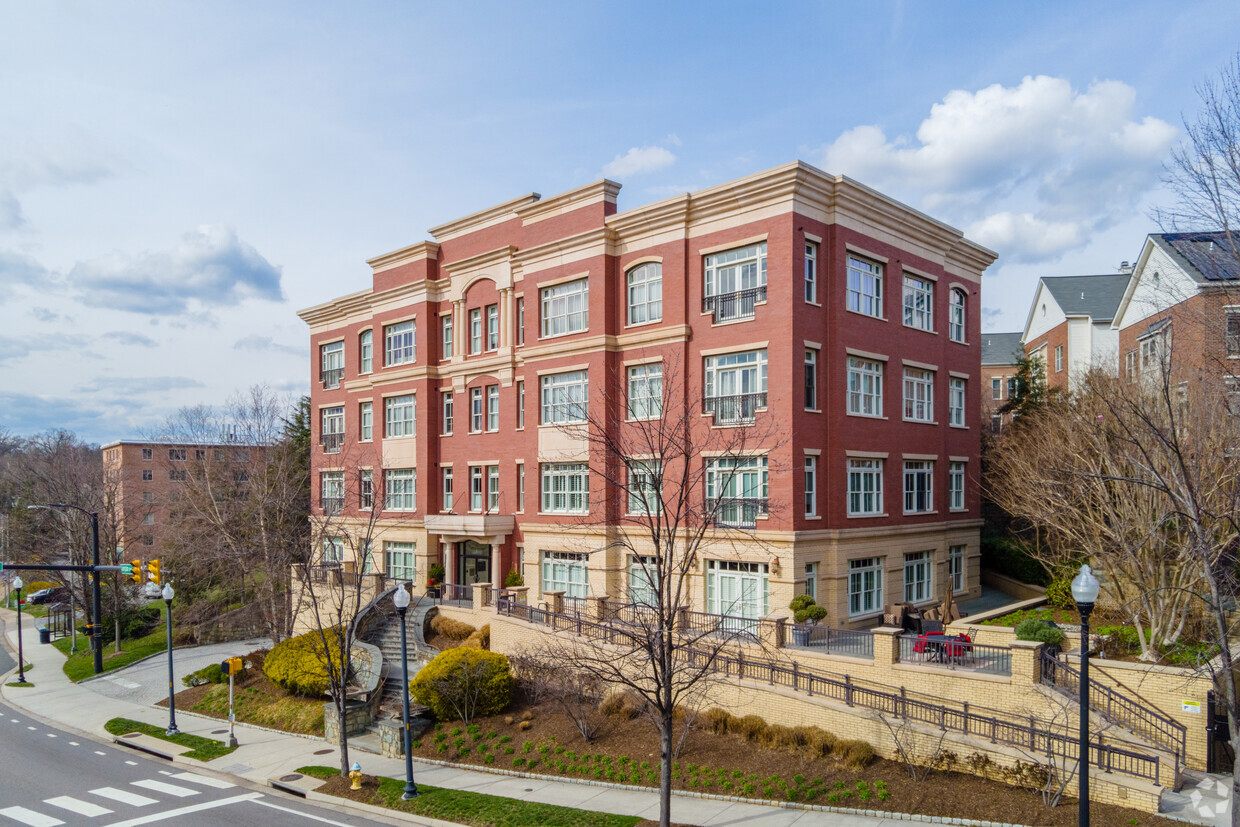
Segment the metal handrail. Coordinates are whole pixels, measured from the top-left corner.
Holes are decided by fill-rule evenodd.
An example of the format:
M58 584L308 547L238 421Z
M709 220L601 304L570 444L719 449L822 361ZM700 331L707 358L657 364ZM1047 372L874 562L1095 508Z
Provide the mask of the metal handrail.
M320 379L325 388L331 389L339 386L344 374L344 367L339 368L321 369Z
M755 422L758 411L767 407L768 395L766 391L753 393L703 397L703 412L714 415L715 424L747 424Z
M988 674L1011 675L1011 650L1007 647L980 644L949 636L907 634L899 636L900 662L937 664L952 669L966 668L972 671Z
M759 516L769 515L769 498L761 497L723 497L721 498L707 498L705 505L708 518L713 525L725 527L755 527Z
M753 318L756 304L767 300L767 285L762 285L731 292L703 296L702 313L713 313L715 322L747 318Z
M800 624L790 623L792 646L806 648L821 649L830 654L836 654L873 659L874 653L874 640L872 632L864 630L837 629L817 624Z
M321 445L325 453L336 453L340 451L343 445L344 437L344 433L325 433L321 435Z
M344 498L340 497L322 497L321 504L324 515L331 516L340 514L343 508Z

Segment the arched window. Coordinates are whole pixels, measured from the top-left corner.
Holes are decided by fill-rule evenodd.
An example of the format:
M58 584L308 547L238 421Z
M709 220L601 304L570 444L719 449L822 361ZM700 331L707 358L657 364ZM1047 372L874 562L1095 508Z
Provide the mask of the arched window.
M359 344L360 364L359 369L361 373L368 373L372 371L373 367L373 330L364 330L359 336Z
M660 321L662 316L661 262L649 262L629 270L627 274L628 324L632 325Z
M966 297L963 291L958 289L951 289L949 299L949 337L952 341L965 342L966 318Z

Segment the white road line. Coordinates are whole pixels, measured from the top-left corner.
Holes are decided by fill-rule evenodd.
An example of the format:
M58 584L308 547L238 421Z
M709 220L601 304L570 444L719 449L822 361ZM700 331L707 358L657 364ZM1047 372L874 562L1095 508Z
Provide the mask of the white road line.
M52 738L56 738L57 736L56 734L52 733L47 733L47 737Z
M28 726L27 729L32 731L37 729L35 728L37 727L32 726Z
M197 795L199 791L155 780L142 780L140 781L131 782L131 786L136 786L177 797L186 797Z
M79 742L71 741L67 742L72 746L80 746Z
M61 796L44 800L44 804L64 809L79 815L87 817L95 817L111 813L111 810L89 802L84 801L68 796Z
M94 754L102 756L106 756L106 752L96 750L95 752L94 750Z
M214 778L198 775L191 772L179 772L170 776L180 780L200 784L219 789L226 789L235 787L236 785L232 783Z
M308 819L331 825L338 827L351 827L348 824L337 822L309 813L303 812L286 807L278 805L270 801L255 799L253 803L268 807L288 813L296 815L301 818Z
M128 759L125 763L128 765L132 766L136 766L137 762L129 760Z
M135 827L139 825L176 818L193 813L251 800L260 799L264 794L256 792L252 792L229 798L216 800L150 815L112 824L110 827Z
M14 723L21 723L19 719L9 719Z
M133 806L138 807L157 803L157 799L151 798L127 791L111 787L105 787L89 791L90 794Z
M0 814L14 820L18 821L31 827L53 827L66 823L60 820L20 806L15 806L0 810Z

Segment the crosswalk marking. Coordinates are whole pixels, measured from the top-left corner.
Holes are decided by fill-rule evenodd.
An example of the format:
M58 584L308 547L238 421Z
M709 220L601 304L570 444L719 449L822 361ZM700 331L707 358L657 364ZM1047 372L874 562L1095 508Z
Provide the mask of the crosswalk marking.
M153 780L142 780L140 781L131 782L132 785L177 797L186 797L197 795L198 791L184 787Z
M104 756L107 754L103 751L99 751L98 750L94 751L94 754L102 756Z
M169 776L179 780L200 784L219 789L227 789L232 788L236 785L232 783L214 778L195 774L191 772L180 772Z
M137 762L129 760L126 760L125 764L132 766L137 766Z
M89 791L91 795L97 796L133 806L138 807L147 805L157 803L156 799L151 798L127 791L111 787L105 787Z
M36 727L32 726L27 726L27 729L32 731L36 730Z
M4 816L32 827L53 827L66 823L60 820L20 806L14 806L0 810L0 815Z
M98 805L68 796L61 796L44 800L44 803L56 807L87 817L94 817L111 813L113 811Z
M110 827L133 827L154 822L176 819L189 814L231 805L242 802L251 801L262 803L263 793L251 792L227 798L219 799L168 811L162 811L145 816L120 822L113 823Z
M58 736L54 733L47 733L47 737L51 738L55 738Z
M73 741L69 741L71 742L67 742L72 746L80 746L79 742Z

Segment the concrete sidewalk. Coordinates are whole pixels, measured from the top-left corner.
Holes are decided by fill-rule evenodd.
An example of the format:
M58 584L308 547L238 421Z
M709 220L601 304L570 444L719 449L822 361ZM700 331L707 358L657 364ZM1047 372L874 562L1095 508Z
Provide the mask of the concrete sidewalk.
M103 725L112 718L125 717L165 728L168 723L168 710L150 705L167 693L166 659L147 661L74 685L63 673L64 656L51 645L39 645L35 622L23 614L25 659L36 667L28 676L34 688L0 687L6 701L59 726L110 741ZM504 775L428 764L414 760L414 772L417 783L591 810L657 819L659 810L657 791L618 789L602 785ZM673 793L673 821L705 827L774 827L826 825L833 827L878 827L916 820L931 823L930 817L878 817L701 798ZM260 784L309 764L336 766L340 754L323 741L236 724L237 751L207 763L206 767ZM174 651L174 666L178 691L183 676L230 655L242 655L268 642L256 640ZM404 778L404 762L350 749L350 760L359 762L365 773ZM219 740L226 723L178 711L177 724L182 732ZM11 648L16 652L16 612L0 609ZM933 823L971 823L941 819Z

